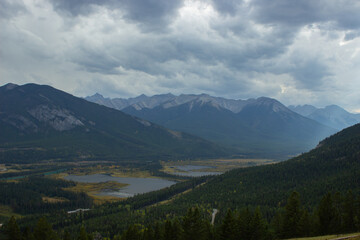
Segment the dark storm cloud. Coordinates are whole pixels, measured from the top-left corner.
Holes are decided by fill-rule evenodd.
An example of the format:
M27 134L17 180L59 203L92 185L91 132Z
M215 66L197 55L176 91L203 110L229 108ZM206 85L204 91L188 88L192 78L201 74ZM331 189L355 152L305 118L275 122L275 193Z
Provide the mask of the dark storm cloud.
M354 39L360 36L360 31L351 31L353 32L346 33L344 39L345 41L349 41Z
M296 68L287 70L298 82L301 88L314 89L319 89L324 86L325 82L327 78L332 76L333 74L330 68L326 65L319 59L308 59L304 62L296 61L295 60Z
M1 0L0 3L0 18L8 19L22 13L26 12L26 9L22 2L20 1Z
M183 1L179 0L172 1L166 0L102 0L104 1L96 0L52 0L53 4L57 10L69 13L73 16L84 15L90 15L94 10L94 6L104 6L110 9L117 9L123 12L125 18L133 22L140 24L141 27L146 30L163 30L170 21L171 18L175 15L178 8L182 6Z
M334 24L334 27L345 29L355 29L360 27L360 14L358 14L360 10L360 6L358 2L353 0L333 0L335 1L321 0L316 1L310 0L301 0L297 1L281 0L274 0L270 1L266 0L253 0L251 4L253 11L253 16L255 20L265 24L273 24L290 25L296 27L300 27L308 24L326 22L330 22Z
M84 49L84 48L75 53L72 57L72 62L76 63L87 71L90 72L94 73L95 72L105 74L119 74L119 72L115 69L120 66L119 60L112 56L107 54L104 54L104 52L100 52L93 49Z
M217 11L223 14L227 14L234 15L237 13L238 7L243 2L240 0L225 0L227 1L221 0L212 0L212 2Z
M309 98L324 92L319 98L332 95L326 91L328 85L337 86L358 86L360 55L359 47L360 25L360 2L353 0L202 0L51 0L26 1L18 0L0 0L0 54L7 57L6 62L0 65L0 74L14 83L19 78L24 82L42 78L41 83L47 83L84 94L93 94L99 87L104 95L120 93L127 96L132 96L143 93L151 95L175 90L177 94L206 92L217 96L256 97L263 95L298 101L303 93ZM73 82L80 82L75 87ZM349 81L345 85L342 81Z
M275 0L271 1L261 0L255 0L251 2L253 10L253 17L258 21L267 24L280 24L296 26L300 26L318 21L320 18L319 14L314 13L318 13L322 6L321 1L299 0L301 1Z
M344 1L321 1L255 0L248 2L233 0L229 1L211 0L215 10L224 15L229 15L231 20L218 23L218 25L210 23L211 28L223 36L223 43L214 42L207 38L196 35L165 35L152 38L145 38L142 45L138 41L119 52L106 49L99 49L95 50L90 46L80 48L71 60L90 72L97 72L105 74L117 74L119 66L125 69L139 71L156 76L162 75L167 77L171 77L178 73L174 69L165 67L166 63L170 61L178 61L186 63L190 59L195 59L204 66L211 66L220 63L233 71L251 72L253 71L261 73L272 71L280 74L287 73L291 75L298 81L300 86L311 88L311 80L315 85L320 86L324 78L332 75L330 69L319 60L304 57L301 61L291 59L294 65L287 68L282 67L275 69L264 60L274 60L286 52L300 29L309 24L330 22L338 27L354 27L357 23L357 14L349 14L354 12L354 7L347 6ZM165 27L177 13L178 8L182 6L182 1L154 0L106 0L102 1L90 0L82 0L78 1L66 0L57 1L53 0L57 9L69 12L74 16L79 15L88 15L94 10L94 6L102 6L119 9L123 12L126 19L140 24L140 27L146 26L147 30L154 30ZM267 33L253 30L252 20L256 23L264 24ZM227 40L231 34L235 34L242 44L230 44ZM355 38L357 33L345 35L345 40ZM201 70L195 72L200 76L204 75ZM339 17L345 13L351 16Z
M123 0L118 2L119 6L124 8L126 11L126 17L136 22L139 22L145 25L165 25L169 22L171 17L176 14L177 9L181 6L183 2L179 0L170 1L168 0Z

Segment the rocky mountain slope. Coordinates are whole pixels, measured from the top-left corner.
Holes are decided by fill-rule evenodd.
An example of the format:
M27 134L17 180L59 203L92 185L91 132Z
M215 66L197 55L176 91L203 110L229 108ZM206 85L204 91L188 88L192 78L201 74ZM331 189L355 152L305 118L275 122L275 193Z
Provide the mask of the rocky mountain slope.
M137 97L143 100L121 109L127 113L174 130L190 133L220 144L237 148L239 152L250 156L265 157L275 157L286 158L290 155L295 155L307 151L316 146L318 141L336 131L292 111L276 100L264 97L256 99L242 100L230 100L222 98L213 97L205 94L197 95L183 95L177 96L169 95L163 96L162 101L156 101L161 95L150 97ZM153 103L150 108L149 102Z
M141 160L164 159L190 157L209 157L225 155L224 149L200 138L188 134L166 129L150 122L125 114L117 110L89 102L48 86L32 84L19 86L11 84L0 87L0 160L5 161L32 161L44 159L93 159L104 160L108 159L115 160Z

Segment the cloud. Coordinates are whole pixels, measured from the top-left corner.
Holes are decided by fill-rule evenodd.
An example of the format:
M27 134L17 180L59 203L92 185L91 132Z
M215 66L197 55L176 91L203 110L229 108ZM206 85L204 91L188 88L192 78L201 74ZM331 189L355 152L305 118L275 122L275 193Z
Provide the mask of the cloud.
M163 31L171 21L172 18L176 16L176 12L182 5L184 1L178 0L174 1L162 0L101 0L103 1L95 0L79 0L75 1L71 0L52 0L55 9L61 13L69 14L75 17L81 15L87 16L92 14L97 11L97 7L101 6L106 8L120 11L125 19L136 24L139 24L144 31Z
M224 1L216 0L179 1L157 0L80 0L76 1L64 0L14 1L3 0L0 4L0 55L2 63L0 67L1 83L12 82L18 83L33 82L51 85L81 96L101 92L104 96L130 97L144 93L148 95L172 92L176 94L185 93L206 93L217 96L243 98L264 96L275 97L287 104L299 104L306 99L306 103L323 104L337 103L354 109L358 98L352 86L357 86L360 66L360 26L359 3L350 0L318 1L303 0L299 1L275 0L270 2L263 0Z
M239 5L243 4L243 1L239 0L230 0L226 1L218 0L212 0L212 3L214 7L219 13L224 14L228 14L233 16L237 14L238 8Z
M272 24L289 25L295 27L300 27L309 24L324 22L331 22L333 26L343 29L356 29L360 27L360 18L359 14L355 14L360 10L360 3L350 0L336 0L332 1L322 0L316 1L306 0L298 1L276 0L270 2L265 0L252 0L251 4L253 11L253 16L255 20L265 24Z
M0 2L0 18L8 19L10 18L15 17L20 14L22 14L26 12L26 9L23 4L22 1L16 0L11 1L7 0L3 0L1 1Z

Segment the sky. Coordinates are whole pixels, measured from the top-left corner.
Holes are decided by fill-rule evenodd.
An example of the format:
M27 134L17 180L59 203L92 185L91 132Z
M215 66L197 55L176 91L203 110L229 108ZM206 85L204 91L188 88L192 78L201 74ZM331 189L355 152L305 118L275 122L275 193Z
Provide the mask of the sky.
M275 98L286 105L309 104L321 107L331 104L337 104L352 112L360 112L360 1L356 0L215 0L61 0L0 0L0 86L10 82L17 84L34 83L49 85L77 96L84 97L98 92L107 97L133 97L143 94L150 95L168 93L178 94L201 93L233 99L245 99L265 96Z

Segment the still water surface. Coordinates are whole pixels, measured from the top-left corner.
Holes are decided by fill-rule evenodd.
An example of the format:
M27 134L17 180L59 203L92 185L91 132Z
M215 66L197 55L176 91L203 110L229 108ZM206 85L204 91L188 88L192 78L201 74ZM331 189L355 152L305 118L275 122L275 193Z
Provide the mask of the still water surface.
M211 168L215 168L214 166L210 166L192 165L185 165L181 166L171 166L176 169L181 171L183 172L172 172L171 174L182 176L197 177L211 175L219 175L223 173L219 172L203 171L198 171L198 170Z
M99 193L99 195L107 195L119 197L130 197L139 194L157 190L170 186L176 183L176 182L163 179L155 178L143 178L121 177L115 177L103 174L95 174L91 175L86 175L82 176L70 175L66 176L65 179L77 182L94 183L113 181L121 183L130 184L125 187L120 189L119 191L105 190Z

